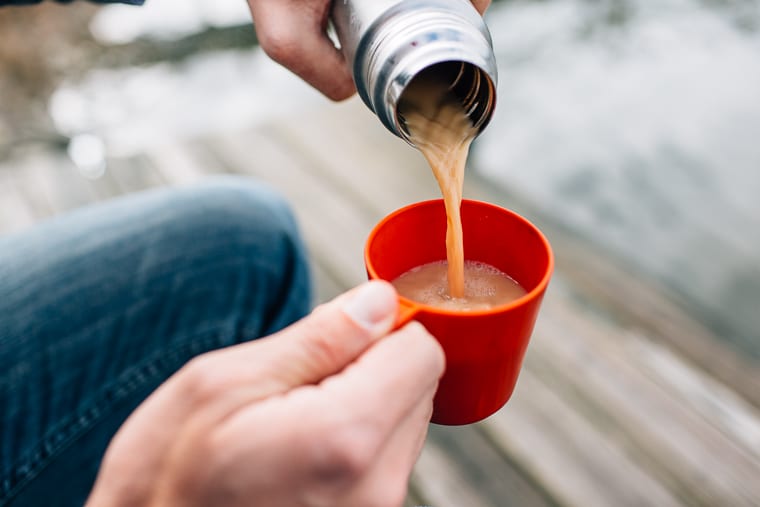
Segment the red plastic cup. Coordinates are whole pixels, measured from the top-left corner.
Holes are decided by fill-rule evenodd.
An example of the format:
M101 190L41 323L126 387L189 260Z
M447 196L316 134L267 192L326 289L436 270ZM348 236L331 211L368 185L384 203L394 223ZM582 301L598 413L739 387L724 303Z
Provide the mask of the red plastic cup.
M549 242L537 228L524 218L514 212L486 202L463 200L461 209L465 259L487 263L506 273L522 285L528 294L512 302L486 310L460 311L439 308L399 297L399 326L413 319L422 323L441 345L446 355L447 365L435 396L432 422L447 425L462 425L479 421L498 411L508 400L513 392L539 309L553 270L553 256ZM369 278L391 281L412 268L428 263L446 259L446 215L442 199L411 204L385 217L373 230L366 243L365 262Z

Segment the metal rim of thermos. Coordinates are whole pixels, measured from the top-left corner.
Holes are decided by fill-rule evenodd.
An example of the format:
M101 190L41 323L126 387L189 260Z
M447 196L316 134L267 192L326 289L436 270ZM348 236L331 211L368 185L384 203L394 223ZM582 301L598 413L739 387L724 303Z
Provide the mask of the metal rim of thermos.
M422 10L409 9L407 2L401 2L378 19L361 39L356 49L352 70L359 95L365 103L391 132L413 145L398 110L399 100L405 88L418 73L435 66L456 63L461 66L461 70L449 86L462 92L460 97L479 133L483 131L490 120L495 107L497 70L490 34L483 20L474 8L467 10L432 9ZM437 7L441 2L423 2L416 4Z

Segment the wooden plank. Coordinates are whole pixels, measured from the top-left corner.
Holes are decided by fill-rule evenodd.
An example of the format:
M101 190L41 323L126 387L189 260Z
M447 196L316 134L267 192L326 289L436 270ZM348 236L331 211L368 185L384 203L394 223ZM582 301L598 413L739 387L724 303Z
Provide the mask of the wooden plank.
M632 332L630 337L634 338L625 343L626 349L630 352L629 357L637 358L637 368L650 379L700 416L733 441L734 445L750 453L756 458L760 458L760 417L757 409L731 389L691 365L664 346Z
M141 154L136 156L112 158L108 159L108 170L122 192L126 194L163 186L167 184L166 180L154 164L153 165L147 156Z
M204 179L210 173L210 168L200 164L197 157L187 149L188 143L169 143L151 148L144 154L149 162L155 166L162 180L171 185L186 185L196 183Z
M19 161L16 167L10 174L14 182L15 186L21 197L25 201L35 220L36 221L53 215L55 211L55 206L51 197L50 181L40 175L40 168L35 159L36 157L27 157L23 161Z
M527 367L522 370L517 391L508 405L481 425L494 443L527 470L549 493L561 505L591 507L656 505L661 507L682 505L666 488L631 461L617 444L604 436L575 410L575 404L569 405L551 387L543 384L541 374Z
M257 130L238 135L228 135L209 144L209 148L219 159L223 167L231 172L252 175L280 190L292 205L307 243L313 255L322 260L322 266L327 273L342 286L354 286L366 280L362 257L364 239L370 230L371 220L344 194L336 193L330 181L319 177L312 172L310 161L283 145L278 138L265 130Z
M27 202L19 193L14 182L14 176L10 173L16 169L0 166L0 234L7 234L21 230L29 226L34 223L35 219L34 215Z
M424 502L416 496L415 492L410 490L404 503L404 507L419 507Z
M457 465L446 452L443 448L435 444L432 440L428 440L413 471L413 482L415 491L423 500L425 505L440 507L489 507L489 502L462 480L460 472Z
M458 481L475 491L491 505L518 505L524 507L550 507L557 504L552 497L523 470L519 463L505 458L478 425L451 427L431 425L428 438L431 443L445 451L450 460L456 464L456 476ZM435 481L440 479L426 476L425 481Z
M485 200L513 209L527 217L541 229L555 247L556 270L575 291L577 296L626 327L639 329L666 342L677 351L680 356L687 358L754 405L760 408L760 365L738 354L694 315L689 314L688 307L679 297L650 278L640 277L627 266L623 265L608 253L580 238L575 232L562 227L541 212L540 205L526 201L523 197L506 192L501 188L496 191L491 183L473 171L467 171L464 190L473 198Z
M555 298L552 307L552 316L561 319L562 325L571 329L584 329L583 344L572 343L576 350L582 346L588 347L587 354L592 350L620 373L635 381L638 388L666 400L671 418L686 417L690 419L680 421L683 425L688 424L693 432L704 431L703 439L709 435L720 440L720 448L725 450L722 444L727 444L732 449L742 449L741 454L747 454L751 462L760 463L760 411L733 393L729 389L686 361L677 357L666 347L657 343L640 331L613 327L591 314L587 315L575 304ZM578 335L570 335L570 339L546 348L547 352L556 353L576 339ZM617 331L616 339L611 339L609 331ZM546 345L539 342L538 347Z
M124 191L112 174L109 167L106 168L103 174L96 178L88 179L89 186L93 189L98 201L102 201L118 197L124 194Z
M760 497L760 486L753 478L759 475L758 459L747 452L746 447L734 441L682 401L679 395L668 392L641 373L630 353L614 337L623 334L620 329L605 324L577 306L562 308L557 298L542 322L540 336L533 342L530 365L545 382L554 377L551 385L575 406L583 409L587 418L595 423L598 434L616 437L628 454L679 496L687 499L693 505L753 505Z
M95 202L101 198L91 180L86 178L80 173L67 155L62 152L56 152L33 158L28 170L36 187L46 198L50 202L54 214L65 212Z
M299 117L297 121L289 119L278 122L270 127L294 150L304 154L312 163L312 172L334 182L337 191L345 195L350 195L357 204L365 207L376 220L395 209L422 200L440 198L440 191L429 167L419 152L385 130L377 119L371 115L359 99L355 99L337 106L327 115L320 111Z
M584 262L594 262L594 275L587 269L572 271L572 284L584 290L586 298L610 312L626 326L638 328L647 334L655 335L665 340L681 354L731 387L756 406L760 406L760 367L728 346L717 336L685 311L673 296L667 295L667 291L656 287L654 281L639 279L633 273L625 274L610 266L609 260L590 258ZM583 254L579 250L572 254L579 259ZM566 256L571 253L568 248Z

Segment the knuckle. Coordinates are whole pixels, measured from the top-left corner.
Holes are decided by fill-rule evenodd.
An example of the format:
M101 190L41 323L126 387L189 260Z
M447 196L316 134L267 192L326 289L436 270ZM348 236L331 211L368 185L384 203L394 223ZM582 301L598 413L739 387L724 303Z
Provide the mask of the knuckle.
M217 373L217 369L212 358L208 354L192 358L180 371L180 376L182 380L183 394L190 400L197 403L202 403L219 395L224 389L222 381Z
M269 24L266 29L260 31L258 35L260 44L265 53L275 61L284 65L292 61L298 50L299 39L285 26L281 26L278 24Z
M346 486L356 483L367 473L375 457L378 447L378 443L374 431L365 425L345 421L343 422L328 422L326 429L320 432L322 438L314 439L316 448L315 453L318 458L320 476L337 486Z
M349 78L348 79L336 80L333 85L328 89L324 90L324 94L331 100L335 102L342 101L352 96L356 91L353 81Z
M338 432L327 438L324 445L328 463L330 464L330 468L340 476L352 480L362 477L369 467L371 463L373 455L371 451L372 447L360 433L356 431L344 431Z
M322 371L331 371L339 367L343 368L348 360L353 359L363 344L368 344L371 337L368 332L351 321L343 312L335 311L335 307L325 307L314 312L309 323L309 333L301 336L301 346L303 353L307 355L310 363L315 365Z
M321 370L330 370L336 365L341 363L341 358L343 355L341 352L342 345L333 336L329 329L321 326L314 326L312 334L302 340L303 346L302 351L308 358L309 362Z

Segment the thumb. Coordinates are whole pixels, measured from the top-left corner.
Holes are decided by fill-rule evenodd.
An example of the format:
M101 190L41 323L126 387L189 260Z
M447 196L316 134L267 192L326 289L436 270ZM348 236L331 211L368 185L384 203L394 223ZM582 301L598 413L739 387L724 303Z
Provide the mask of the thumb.
M376 341L390 332L394 326L398 305L395 289L387 282L371 280L328 303L317 308L312 314L293 325L266 339L278 347L277 361L279 381L291 387L316 383L342 370L357 358Z
M201 403L203 407L204 421L219 420L248 403L286 392L296 387L317 383L330 376L339 372L355 360L376 341L390 332L394 326L398 306L396 293L391 284L380 281L373 281L362 285L317 308L312 314L280 332L265 338L203 354L194 359L162 386L130 416L133 434L169 431L182 425ZM161 429L157 429L154 421L162 421Z
M315 384L340 371L356 359L375 341L388 333L394 327L398 305L395 289L388 282L374 281L364 284L319 307L307 317L271 336L204 354L193 360L178 374L175 383L183 394L174 398L206 401L214 399L221 414L242 404L286 392L301 385Z

